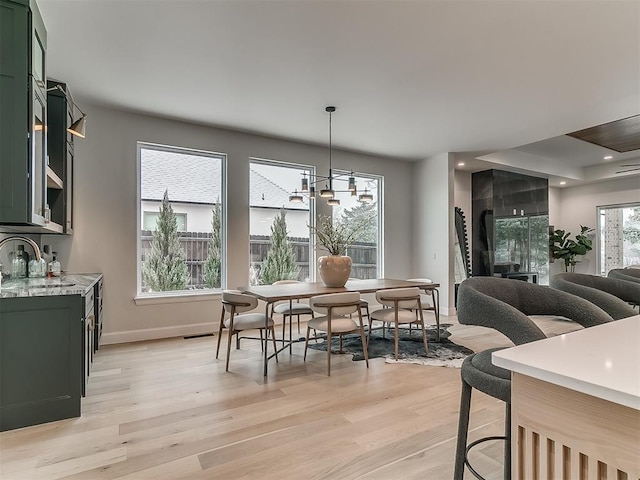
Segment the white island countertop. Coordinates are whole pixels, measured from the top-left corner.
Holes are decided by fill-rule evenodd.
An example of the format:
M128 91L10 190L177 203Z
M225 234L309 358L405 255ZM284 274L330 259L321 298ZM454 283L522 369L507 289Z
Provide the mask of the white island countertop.
M609 323L494 352L491 359L495 365L518 373L635 409L640 411L640 315Z

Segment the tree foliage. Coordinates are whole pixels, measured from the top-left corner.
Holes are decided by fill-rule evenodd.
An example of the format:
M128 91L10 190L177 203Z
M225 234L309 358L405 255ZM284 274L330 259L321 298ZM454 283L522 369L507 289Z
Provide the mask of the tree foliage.
M275 218L271 227L271 241L269 250L266 257L262 263L260 272L261 284L271 284L276 281L297 279L299 274L300 270L295 261L295 254L292 246L289 242L287 237L286 210L283 208Z
M640 207L634 207L630 216L624 225L623 230L623 238L627 241L632 244L640 243Z
M208 254L203 269L203 274L205 282L208 288L221 288L221 267L222 251L221 228L221 206L219 201L214 206L212 210L212 220L211 225L212 227L211 238L208 245Z
M184 252L180 244L177 231L177 220L169 201L168 190L166 190L159 211L159 215L151 244L151 251L145 260L143 266L143 273L146 284L154 291L162 291L181 290L185 288L189 281L189 275Z
M361 203L349 209L343 211L339 220L340 223L348 225L360 225L361 227L356 231L356 235L354 241L357 243L376 243L378 239L377 228L377 202L370 203Z
M369 219L363 218L356 223L351 223L338 220L334 220L330 217L319 214L317 226L309 226L310 230L316 234L317 244L331 255L346 255L346 250L354 244L360 231L361 231Z

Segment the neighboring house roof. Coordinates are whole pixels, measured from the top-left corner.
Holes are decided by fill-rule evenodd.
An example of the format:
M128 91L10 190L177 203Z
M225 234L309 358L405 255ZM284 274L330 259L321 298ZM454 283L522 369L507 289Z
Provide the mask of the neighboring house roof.
M279 185L272 179L250 168L250 207L257 207L278 208L285 207L290 210L309 210L308 203L293 203L288 200L291 193Z
M165 190L168 189L169 201L174 202L214 204L221 198L221 163L218 159L206 156L199 156L192 154L184 154L143 148L141 152L141 199L146 200L162 200Z
M161 201L164 195L165 189L168 189L169 201L177 203L191 203L212 204L218 202L221 197L221 164L211 157L177 153L143 148L141 154L141 199L146 200L152 200ZM285 207L292 210L309 210L308 204L293 203L289 202L290 192L278 184L277 179L270 176L266 173L259 173L250 167L250 207L278 208ZM213 169L210 162L216 162Z

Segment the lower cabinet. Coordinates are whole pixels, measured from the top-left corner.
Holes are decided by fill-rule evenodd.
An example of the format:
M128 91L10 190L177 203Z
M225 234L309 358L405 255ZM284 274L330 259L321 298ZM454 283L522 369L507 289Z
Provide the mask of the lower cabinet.
M85 324L83 314L85 298L78 295L59 296L0 298L0 431L18 428L67 418L80 416L81 400L83 385L83 357Z

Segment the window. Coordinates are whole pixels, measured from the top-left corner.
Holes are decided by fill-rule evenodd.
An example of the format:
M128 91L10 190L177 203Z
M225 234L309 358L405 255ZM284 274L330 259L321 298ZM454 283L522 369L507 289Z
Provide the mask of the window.
M249 281L251 285L270 284L278 280L293 279L301 281L313 281L315 277L315 269L310 267L310 261L315 260L311 253L309 225L313 224L313 209L307 197L302 203L293 203L289 201L289 195L300 186L302 175L313 173L313 167L256 159L250 161L250 177L249 181L250 199L250 254ZM281 233L286 229L286 234Z
M150 144L138 143L139 184L138 207L139 217L138 226L138 293L142 295L161 294L222 288L224 284L224 173L226 157L221 154Z
M606 276L611 269L627 267L633 265L640 264L640 203L598 207L598 244L599 248L598 263L600 275Z
M145 211L143 214L143 230L154 231L157 229L157 223L159 216L159 212L152 212ZM186 213L175 213L176 218L177 222L177 232L183 232L187 231L186 227L187 215Z
M354 174L358 195L354 196L349 192L336 192L335 197L340 201L340 205L332 207L333 217L333 222L348 222L353 224L364 221L365 225L353 246L347 250L347 255L351 256L352 262L351 277L361 279L369 279L380 278L384 276L383 268L382 227L383 223L382 194L382 177L364 174ZM358 200L358 196L364 192L373 196L373 201L364 204ZM339 172L339 174L347 174L350 172Z

